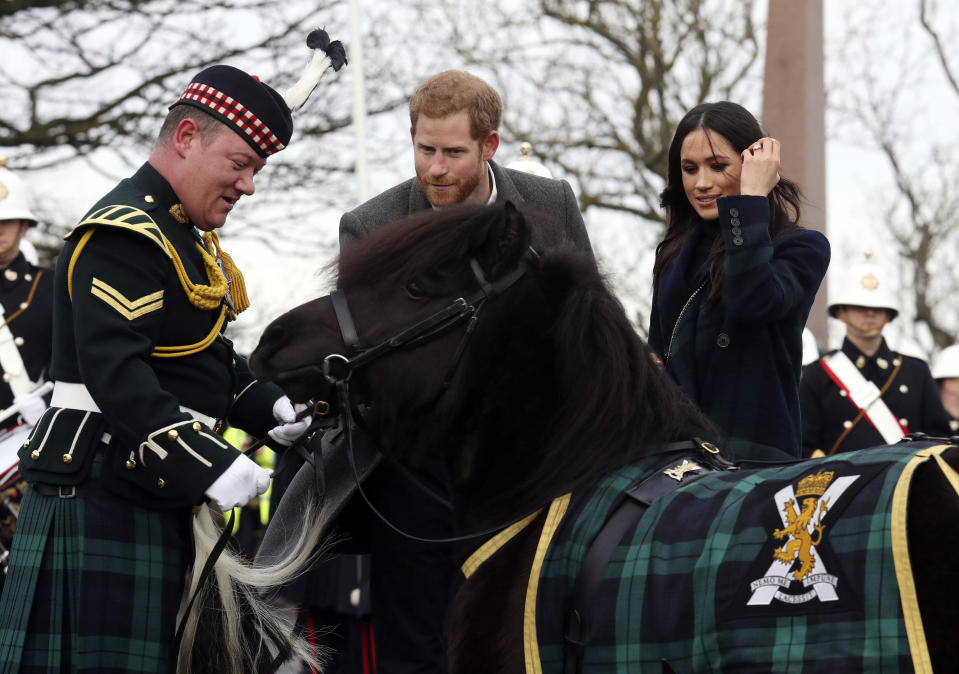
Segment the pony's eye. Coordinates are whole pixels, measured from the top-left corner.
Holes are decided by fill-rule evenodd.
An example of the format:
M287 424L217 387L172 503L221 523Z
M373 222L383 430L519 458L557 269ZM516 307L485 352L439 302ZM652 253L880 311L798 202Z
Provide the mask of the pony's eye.
M426 292L418 282L414 280L409 282L406 286L405 290L409 298L413 300L424 300L427 296Z

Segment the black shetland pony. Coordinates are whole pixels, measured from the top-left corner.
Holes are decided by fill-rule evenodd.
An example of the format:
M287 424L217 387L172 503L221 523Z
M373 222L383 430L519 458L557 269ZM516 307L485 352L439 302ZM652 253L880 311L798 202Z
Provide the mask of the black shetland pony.
M388 459L414 465L434 451L445 451L456 527L461 534L512 525L485 545L477 539L463 568L467 578L454 602L449 663L453 672L627 671L838 671L843 668L946 672L959 661L959 642L951 633L959 617L953 552L959 548L959 450L943 442L921 442L776 467L729 466L714 453L718 434L657 367L589 257L564 248L530 252L528 220L510 204L491 207L463 207L415 215L357 242L340 257L336 296L317 299L282 315L266 329L250 363L259 376L277 381L296 400L344 398L367 406L363 424ZM617 534L600 567L601 582L584 597L577 577L623 502L652 504L637 525Z

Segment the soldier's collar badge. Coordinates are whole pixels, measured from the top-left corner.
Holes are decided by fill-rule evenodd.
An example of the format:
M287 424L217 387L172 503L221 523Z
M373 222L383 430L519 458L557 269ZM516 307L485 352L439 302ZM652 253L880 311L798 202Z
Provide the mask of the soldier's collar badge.
M179 223L186 224L190 222L189 218L182 203L177 203L170 207L169 212Z

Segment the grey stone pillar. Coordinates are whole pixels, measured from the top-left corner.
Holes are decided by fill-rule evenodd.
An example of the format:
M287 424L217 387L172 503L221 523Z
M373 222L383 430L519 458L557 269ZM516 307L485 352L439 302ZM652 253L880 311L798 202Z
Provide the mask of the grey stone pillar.
M804 227L826 232L825 145L824 118L825 97L823 69L823 15L822 0L769 0L763 96L762 123L768 134L782 142L782 174L799 183L805 197L801 216ZM827 339L826 286L825 280L806 323L824 346Z

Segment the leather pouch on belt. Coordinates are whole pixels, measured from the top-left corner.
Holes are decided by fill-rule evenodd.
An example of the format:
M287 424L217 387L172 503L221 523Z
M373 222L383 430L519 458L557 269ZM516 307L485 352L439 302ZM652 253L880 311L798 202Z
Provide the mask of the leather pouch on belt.
M102 414L83 410L60 408L48 408L18 452L20 474L29 482L38 482L59 485L75 485L84 482L89 476L93 458L102 438L105 424Z

